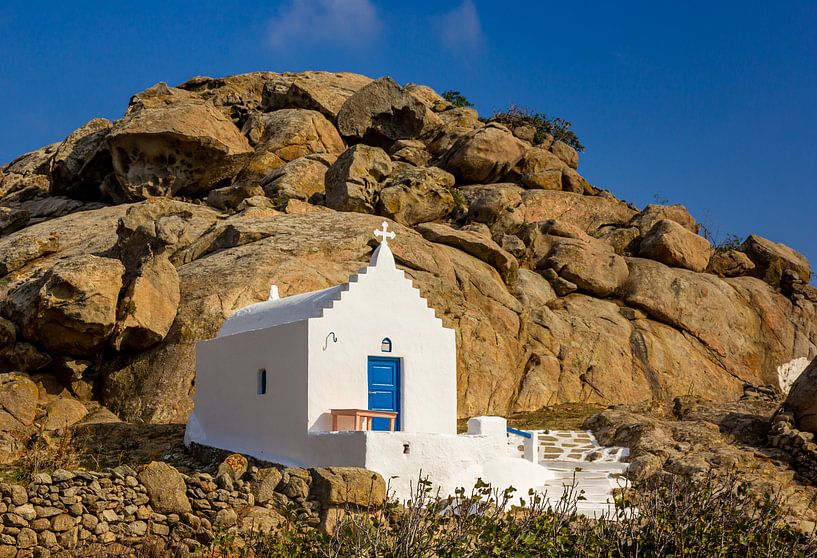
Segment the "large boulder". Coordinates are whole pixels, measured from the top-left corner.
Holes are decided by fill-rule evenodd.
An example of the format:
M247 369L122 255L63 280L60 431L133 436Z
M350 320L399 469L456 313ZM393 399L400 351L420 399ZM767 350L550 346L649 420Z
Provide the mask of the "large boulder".
M45 409L46 415L42 423L43 430L58 430L70 427L83 419L88 413L86 407L78 401L66 398L58 398L46 405Z
M70 134L62 143L56 151L51 162L51 192L84 199L97 199L100 195L99 185L112 171L111 155L105 140L112 127L111 122L103 118L95 118Z
M690 214L685 206L680 204L668 205L649 204L640 213L633 218L631 225L636 227L640 230L642 234L647 234L659 220L670 220L679 224L689 231L697 234L699 231L699 226Z
M431 242L445 244L459 249L493 266L500 274L506 282L510 284L515 282L518 268L518 262L512 255L504 250L489 237L472 231L454 229L447 225L438 223L424 223L417 226L417 230L425 238Z
M266 195L276 201L283 201L291 199L296 199L306 201L313 195L325 192L325 177L328 169L337 159L334 155L318 154L299 158L291 161L277 168L264 178L261 185Z
M729 250L716 250L710 259L707 271L722 277L734 277L748 275L756 266L749 257L744 253L738 250L731 249Z
M32 381L26 378L15 378L0 385L0 407L7 413L17 421L23 425L28 426L32 425L36 417L39 392L36 384Z
M523 189L514 184L505 183L501 184L461 186L459 191L466 201L468 206L467 221L485 224L492 228L493 232L514 234L524 221L520 209L522 202L522 195Z
M26 336L42 344L47 350L72 355L93 355L106 341L113 330L116 320L116 309L124 271L124 266L118 260L90 255L79 255L57 262L45 276L34 300L34 304L25 320L23 329Z
M453 107L453 105L430 87L424 85L412 83L407 83L404 89L416 98L430 109L436 112L441 112Z
M319 502L324 509L333 506L342 506L347 505L367 507L375 507L380 506L386 501L386 484L382 476L378 473L361 468L352 467L311 468L310 498Z
M805 284L810 280L811 268L805 257L791 248L781 243L777 243L756 235L750 235L744 242L740 249L742 252L746 253L755 265L753 274L775 287L779 287L784 273L788 270L793 271Z
M370 145L389 147L395 140L426 137L434 130L442 125L440 119L424 104L414 96L407 92L389 77L383 77L364 86L350 97L343 105L337 115L337 125L341 134L353 142L361 141Z
M286 108L301 108L319 111L331 120L335 120L343 104L356 92L364 86L372 82L371 78L358 74L343 72L319 72L312 71L295 74L283 74L267 81L264 87L263 96L263 110L270 111Z
M792 386L784 405L785 409L793 413L796 425L798 429L817 434L817 357L809 365L800 375Z
M712 252L712 248L708 240L699 235L688 230L676 222L668 219L663 219L655 223L640 243L640 256L656 260L673 267L680 267L702 273L707 268Z
M325 185L326 191L325 202L328 207L341 211L348 211L364 213L373 213L376 205L379 192L382 187L384 179L391 173L392 165L390 158L381 148L358 144L345 151L325 173Z
M625 260L619 256L607 245L594 239L585 240L570 238L562 238L554 243L541 267L550 268L557 272L560 277L575 284L579 289L599 297L607 297L619 291L628 277L629 271Z
M455 182L454 176L436 167L421 168L409 167L398 172L386 181L380 193L379 213L407 226L412 226L418 223L438 220L448 215L457 205L451 192Z
M428 166L432 156L425 148L425 146L420 140L399 140L391 146L390 153L391 158L395 161L402 161L418 167L424 167Z
M489 124L484 127L465 135L455 142L440 158L437 165L455 175L463 183L495 183L516 165L524 155L528 147L525 143L518 139L504 126L497 124Z
M637 212L627 204L610 197L583 195L571 192L544 190L526 190L514 184L500 184L460 186L460 191L468 203L468 221L476 221L489 225L494 234L503 233L514 234L523 224L541 222L555 219L575 225L591 236L595 236L606 228L613 226L625 226Z
M159 84L153 94L132 105L127 115L115 124L108 137L114 170L119 185L107 193L116 200L140 199L152 196L165 196L177 194L197 194L208 191L217 183L234 177L246 163L253 150L247 140L230 120L211 104L190 95L173 95L165 85Z
M165 255L151 257L143 262L139 269L138 274L125 289L118 307L118 319L112 340L113 347L117 350L143 350L160 342L167 334L175 318L180 298L179 279L175 267Z
M557 140L550 145L550 151L570 168L577 169L579 159L578 152L572 147L561 141Z
M183 477L179 471L166 463L154 461L145 466L138 473L138 480L144 485L154 511L164 514L176 514L180 515L191 511L192 507L186 493L186 485Z
M549 151L536 147L527 150L524 155L513 168L509 177L517 181L523 186L530 189L563 190L563 171L565 163Z
M341 154L344 150L345 146L335 127L320 112L303 109L283 109L269 113L254 113L246 122L242 130L256 150L274 154L284 161L290 161L310 154L319 153Z
M129 205L116 223L116 243L112 250L125 265L130 274L135 274L144 261L156 256L166 255L176 264L175 258L185 259L184 250L217 223L217 213L203 206L190 204L164 198L153 198L140 203Z

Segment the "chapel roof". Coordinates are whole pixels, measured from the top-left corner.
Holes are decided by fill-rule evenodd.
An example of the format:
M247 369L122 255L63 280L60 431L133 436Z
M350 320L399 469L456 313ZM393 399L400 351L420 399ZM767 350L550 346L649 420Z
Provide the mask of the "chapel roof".
M325 309L330 308L333 302L339 300L342 292L348 290L348 282L320 290L279 298L277 288L272 286L268 300L246 306L233 313L220 328L217 336L222 337L320 317ZM381 237L381 242L373 252L369 266L360 273L365 273L375 269L396 269L393 255L388 245L387 238L394 238L394 233L387 231L387 223L383 222L383 230L375 231L375 237ZM349 281L356 281L355 276Z

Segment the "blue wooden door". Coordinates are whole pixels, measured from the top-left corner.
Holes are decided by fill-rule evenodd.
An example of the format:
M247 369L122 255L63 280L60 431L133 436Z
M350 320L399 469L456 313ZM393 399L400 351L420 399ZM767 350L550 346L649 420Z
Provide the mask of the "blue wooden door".
M392 411L398 413L395 423L395 430L400 430L400 370L399 359L395 358L375 357L368 357L368 410L375 410ZM390 428L388 419L375 418L372 422L372 430L386 431Z

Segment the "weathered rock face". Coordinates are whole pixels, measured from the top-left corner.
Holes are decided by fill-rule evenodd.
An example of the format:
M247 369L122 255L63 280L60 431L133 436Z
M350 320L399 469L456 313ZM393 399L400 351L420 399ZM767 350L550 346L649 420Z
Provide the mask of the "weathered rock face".
M422 102L402 88L390 78L384 77L369 83L353 94L343 105L337 115L337 122L340 133L351 141L360 141L372 145L387 147L396 140L418 138L426 136L442 125L441 120Z
M518 262L513 256L504 250L486 235L466 230L456 230L446 225L433 223L425 223L416 227L426 240L455 247L487 263L496 269L507 283L515 283L518 267Z
M769 420L778 402L748 399L725 403L683 395L668 405L655 402L617 406L603 411L585 421L584 427L591 428L602 445L622 445L630 448L628 477L638 482L676 475L688 478L703 478L712 472L733 474L760 498L765 494L786 494L779 507L794 525L801 524L806 532L811 531L817 518L817 509L813 504L817 488L806 483L794 481L795 472L788 464L789 456L767 440ZM757 453L762 453L766 458L758 460Z
M100 194L99 185L112 171L111 157L106 145L105 140L112 126L108 120L97 117L70 134L56 151L51 162L52 193L87 199L98 199Z
M92 121L61 142L25 155L0 168L0 372L24 372L63 383L58 396L76 395L90 411L96 397L125 419L183 423L193 405L196 342L213 336L227 316L242 306L265 299L273 282L285 296L342 283L370 259L373 243L371 232L387 217L399 235L392 246L397 261L457 336L460 416L536 409L547 404L574 401L607 403L662 399L688 393L719 400L740 397L743 382L774 383L781 363L817 356L817 291L805 283L809 265L791 250L752 238L738 251L715 254L703 275L696 224L683 206L649 206L641 211L590 185L576 170L577 153L550 139L531 148L535 130L481 122L473 108L452 108L429 89L349 74L262 72L222 78L196 78L175 89L159 85L136 95L122 121ZM16 454L31 427L0 406L0 460ZM282 471L262 493L306 497L312 476ZM347 150L337 130L343 121L351 144ZM218 520L225 525L244 521L225 512ZM39 399L36 416L45 418L47 401ZM276 519L250 512L267 526ZM97 200L127 203L107 207ZM128 201L159 194L137 204Z
M326 206L341 211L368 213L373 213L376 205L379 192L382 187L382 181L391 173L392 165L388 156L382 149L359 144L345 151L325 173L326 193Z
M303 72L296 74L283 74L267 81L264 87L263 96L263 108L268 111L294 107L319 111L328 118L335 120L342 106L353 94L372 81L371 78L357 74L344 72L339 73L321 72Z
M302 109L283 109L268 113L256 113L247 120L242 131L257 150L273 153L283 161L290 161L310 154L319 153L341 154L344 150L345 146L335 127L319 112Z
M151 94L147 103L133 104L127 116L115 125L108 136L114 170L119 187L108 194L115 199L128 200L181 193L197 193L211 189L216 183L234 177L246 163L252 150L247 140L233 123L212 105L191 96L173 95L166 86L159 84Z
M232 119L238 126L242 125L248 114L261 108L265 87L268 82L280 79L280 75L272 72L255 72L218 78L200 76L193 78L178 86L181 89L195 93L200 97L211 102L222 110L227 117Z
M433 221L446 217L457 205L451 192L456 179L450 174L435 167L424 168L410 167L398 172L387 181L380 193L380 213L402 224L409 226L424 222Z
M656 222L640 243L640 252L641 256L655 260L670 266L683 268L702 273L707 267L712 253L712 247L706 239L688 230L676 222L668 219L664 219Z
M699 274L685 270L666 267L659 263L648 260L632 258L628 260L630 275L625 287L624 299L627 304L644 310L650 318L669 325L692 337L710 353L713 360L736 377L754 384L776 384L776 372L769 368L770 361L786 362L787 355L795 350L797 333L791 321L800 311L786 299L776 294L756 279L743 277L724 281L707 274ZM760 323L764 324L761 333L756 333Z
M510 170L524 156L527 146L520 140L513 136L508 129L503 126L495 124L490 124L462 137L453 144L441 158L437 165L453 174L464 183L487 183L496 182Z
M755 265L754 274L773 286L779 286L784 272L788 270L792 271L804 282L808 282L811 275L811 269L807 261L801 254L782 244L773 242L757 235L750 235L742 245L741 251L747 254Z
M817 434L817 359L814 359L810 364L800 375L793 385L784 404L784 409L794 414L795 425L801 430Z

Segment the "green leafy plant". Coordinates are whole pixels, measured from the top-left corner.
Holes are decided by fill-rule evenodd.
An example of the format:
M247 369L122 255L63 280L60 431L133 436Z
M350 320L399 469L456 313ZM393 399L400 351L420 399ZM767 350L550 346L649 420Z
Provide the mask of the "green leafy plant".
M543 143L548 135L559 141L563 142L580 152L584 150L584 146L580 142L578 136L571 130L572 122L556 117L549 117L543 113L538 113L523 107L512 105L505 111L495 113L487 120L501 123L512 128L523 125L533 126L535 130L534 143L539 144Z
M463 95L459 91L451 90L447 90L442 93L442 97L447 101L456 107L473 107L474 105Z

